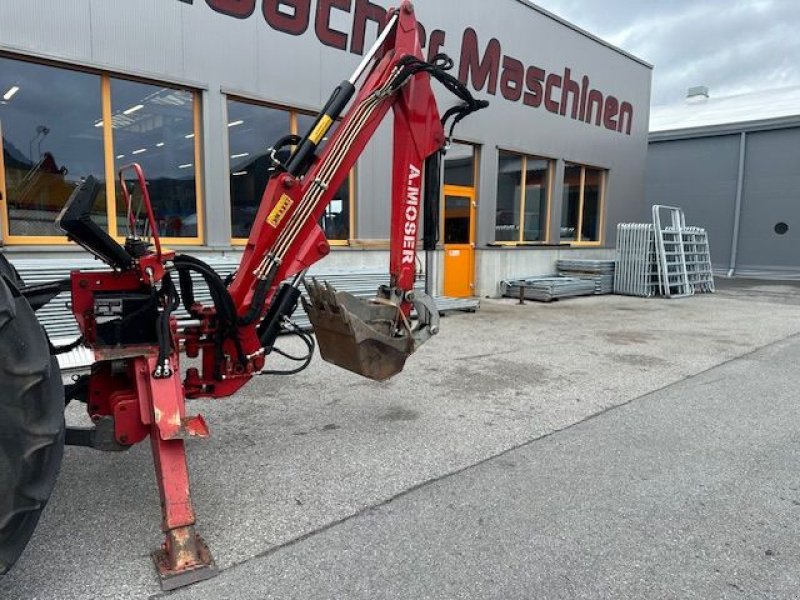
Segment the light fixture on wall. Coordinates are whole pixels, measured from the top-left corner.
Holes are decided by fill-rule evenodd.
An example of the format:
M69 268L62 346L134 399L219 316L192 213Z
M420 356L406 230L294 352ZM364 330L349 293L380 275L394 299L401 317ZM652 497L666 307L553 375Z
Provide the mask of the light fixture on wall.
M144 104L138 104L134 106L127 109L127 110L123 111L123 114L127 116L128 115L132 114L144 108Z
M237 120L229 123L228 122L228 126L229 128L241 125L245 122L242 120Z
M13 97L20 89L20 87L16 85L14 85L6 91L6 92L3 96L3 100L8 101L10 101Z

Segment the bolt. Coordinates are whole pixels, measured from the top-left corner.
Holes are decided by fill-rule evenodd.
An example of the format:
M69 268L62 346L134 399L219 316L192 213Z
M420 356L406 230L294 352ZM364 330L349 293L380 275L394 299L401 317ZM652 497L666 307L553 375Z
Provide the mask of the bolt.
M294 179L288 176L284 178L283 183L284 187L288 189L291 189L295 184Z
M432 326L430 329L430 331L432 335L435 335L439 334L440 330L441 329L437 326Z

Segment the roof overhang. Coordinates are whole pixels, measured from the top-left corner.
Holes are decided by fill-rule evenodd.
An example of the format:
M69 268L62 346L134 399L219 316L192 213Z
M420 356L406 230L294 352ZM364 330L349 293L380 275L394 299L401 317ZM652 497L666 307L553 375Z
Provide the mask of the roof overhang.
M794 116L766 119L731 123L649 132L649 142L656 142L740 134L761 131L795 128L800 127L800 115Z

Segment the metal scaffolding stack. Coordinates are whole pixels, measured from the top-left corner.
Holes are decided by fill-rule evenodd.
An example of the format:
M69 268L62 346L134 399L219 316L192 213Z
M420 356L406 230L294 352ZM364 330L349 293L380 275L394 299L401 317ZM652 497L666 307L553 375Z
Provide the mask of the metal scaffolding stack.
M686 227L683 233L687 272L690 283L696 293L715 293L715 287L708 235L705 229L697 227Z
M660 288L661 294L667 298L681 298L690 296L694 294L694 289L690 282L687 268L683 234L685 227L685 215L680 208L657 205L652 208ZM670 220L670 224L665 226L662 220L663 212L667 214Z
M683 210L673 207L653 206L653 224L619 224L617 230L616 267L614 290L616 294L644 297L663 296L669 298L679 298L701 293L713 293L715 289L707 230L697 227L686 226ZM661 221L666 214L668 221Z
M611 260L569 260L563 259L556 262L559 275L569 277L592 280L595 284L595 294L600 295L612 294L614 290L615 261Z
M619 295L626 295L642 297L654 297L659 291L659 281L654 234L652 224L619 224L617 228L616 267L614 287L614 292Z
M530 300L546 302L575 297L596 295L596 282L590 278L566 277L529 277L529 278L501 281L501 289L503 296L523 300Z

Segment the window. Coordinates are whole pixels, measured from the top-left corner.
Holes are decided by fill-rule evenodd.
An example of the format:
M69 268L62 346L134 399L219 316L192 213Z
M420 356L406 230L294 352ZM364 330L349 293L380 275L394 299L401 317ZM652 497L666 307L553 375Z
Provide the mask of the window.
M197 93L189 90L119 79L105 73L94 73L0 57L0 128L2 132L2 156L0 160L0 189L4 240L12 244L65 243L63 233L55 226L55 220L70 195L83 178L92 175L106 183L94 206L91 218L113 236L126 235L127 225L121 192L115 183L117 168L136 161L144 167L161 236L174 243L197 244L201 242L199 157L199 106Z
M477 167L479 160L479 148L470 144L454 142L446 153L444 160L444 181L440 239L447 245L469 244L473 242L474 231L473 222L475 213L471 206L475 200L476 194Z
M268 179L269 158L266 150L281 138L291 132L291 116L288 111L228 100L228 121L230 164L231 205L232 213L232 234L234 238L247 238L252 224L257 214Z
M55 225L55 220L71 193L84 177L92 174L102 180L105 172L100 76L0 57L0 126L2 130L2 157L0 183L5 180L5 189L0 186L5 198L4 236L7 240L34 237L36 241L63 242L62 233ZM94 207L93 216L100 225L107 226L106 194L102 194Z
M476 177L476 148L471 145L456 142L452 144L445 157L444 176L444 184L448 185L474 188Z
M500 151L498 165L498 176L495 241L502 243L542 243L548 240L548 219L550 200L552 161L545 159Z
M257 213L268 181L267 172L269 165L268 149L282 137L291 134L303 135L310 129L316 119L313 115L230 98L228 102L228 125L230 157L230 174L232 222L232 236L237 243L243 243L249 235L250 230ZM329 241L345 245L351 237L352 193L353 173L337 192L327 207L320 223ZM329 135L335 131L335 125Z
M600 244L602 233L601 228L604 190L606 171L598 169L568 163L565 167L563 190L561 229L561 240L581 244Z
M144 169L149 185L149 191L160 237L168 238L197 238L199 229L195 150L194 95L189 91L112 78L110 83L115 174L122 167L133 162L139 163ZM117 228L121 235L127 233L126 209L121 193L117 191ZM139 190L135 185L135 174L128 173L129 189ZM138 204L134 195L134 207Z

